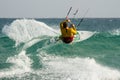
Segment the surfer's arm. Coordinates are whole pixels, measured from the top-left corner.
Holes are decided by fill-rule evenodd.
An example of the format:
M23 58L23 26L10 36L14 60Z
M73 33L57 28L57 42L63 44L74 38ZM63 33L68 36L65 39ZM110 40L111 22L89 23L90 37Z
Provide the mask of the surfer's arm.
M74 36L77 32L76 30L73 30L73 31Z
M74 24L72 24L72 31L74 35L78 32L77 31Z
M60 23L60 28L63 28L63 22Z
M76 29L71 28L71 32L74 36L77 32Z
M71 24L72 28L76 31L75 25L73 24Z

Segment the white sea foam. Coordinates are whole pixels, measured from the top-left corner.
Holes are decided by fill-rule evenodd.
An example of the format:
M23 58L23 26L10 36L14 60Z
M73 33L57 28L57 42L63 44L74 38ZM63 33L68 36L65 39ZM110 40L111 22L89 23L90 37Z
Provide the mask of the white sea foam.
M32 62L28 56L27 56L25 51L21 51L19 54L12 57L9 57L6 62L14 64L14 65L7 69L4 69L0 71L0 78L4 77L8 78L6 77L12 77L16 76L21 77L19 76L24 76L24 73L31 72L31 66Z
M59 57L47 55L42 55L45 57L42 57L44 64L46 68L42 71L42 70L39 72L35 72L39 75L46 76L48 76L44 78L47 80L47 79L50 80L48 79L63 80L119 80L120 78L120 73L117 69L113 69L99 64L97 63L96 62L93 58L69 58ZM47 75L48 74L50 75Z
M54 35L58 34L58 32L47 25L45 23L36 21L37 20L25 19L20 19L22 20L16 20L14 21L9 25L4 26L3 30L2 28L2 32L8 36L12 39L16 41L16 44L18 44L22 42L26 42L32 39L33 38L46 35L49 36L56 36Z
M119 37L120 33L120 29L115 29L111 31L108 31L113 35L118 35Z
M8 69L0 71L0 78L5 77L14 77L16 76L21 78L26 76L25 73L31 73L33 74L33 77L28 74L28 75L31 79L34 78L34 79L49 80L119 80L120 78L120 71L116 69L110 68L99 64L92 58L81 58L77 57L75 58L71 58L56 56L52 56L44 53L39 55L41 60L43 64L43 67L39 70L34 70L31 68L32 62L30 58L25 54L27 52L23 51L22 52L15 56L11 57L8 58L7 62L15 64ZM34 76L34 75L38 75L36 76Z

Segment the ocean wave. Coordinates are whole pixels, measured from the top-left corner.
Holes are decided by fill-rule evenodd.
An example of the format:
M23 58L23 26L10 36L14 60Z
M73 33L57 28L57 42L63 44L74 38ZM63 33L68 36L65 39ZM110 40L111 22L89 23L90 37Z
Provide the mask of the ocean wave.
M4 59L4 63L8 63L13 65L9 65L9 67L5 67L0 70L0 79L12 79L21 80L25 79L36 80L119 80L120 78L119 54L120 50L119 43L120 39L119 32L120 34L119 29L114 30L105 32L95 32L95 34L84 41L70 44L65 44L61 42L55 43L50 43L50 39L53 37L58 36L59 32L51 28L44 23L43 22L39 22L35 20L27 19L19 19L21 20L17 20L13 21L10 25L5 26L2 30L2 32L7 36L4 36L0 37L1 45L0 47L2 54L7 55L8 56L0 59ZM22 45L16 46L14 46L20 44L23 43ZM5 54L4 53L5 49L6 50Z
M20 19L22 20L16 20L14 21L9 25L4 26L3 30L2 28L2 32L8 36L10 36L8 37L16 41L16 44L19 44L23 42L26 42L32 39L33 38L46 35L49 36L53 36L57 34L58 34L58 32L51 28L47 25L45 23L36 21L37 20L25 19Z

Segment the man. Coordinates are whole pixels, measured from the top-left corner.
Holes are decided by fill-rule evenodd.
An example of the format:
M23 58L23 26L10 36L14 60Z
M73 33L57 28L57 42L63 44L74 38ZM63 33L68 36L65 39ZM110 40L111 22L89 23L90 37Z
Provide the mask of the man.
M74 24L71 24L71 21L68 19L65 20L60 23L61 37L60 35L61 40L65 43L71 43L73 40L74 36L77 32ZM70 24L70 26L67 25Z

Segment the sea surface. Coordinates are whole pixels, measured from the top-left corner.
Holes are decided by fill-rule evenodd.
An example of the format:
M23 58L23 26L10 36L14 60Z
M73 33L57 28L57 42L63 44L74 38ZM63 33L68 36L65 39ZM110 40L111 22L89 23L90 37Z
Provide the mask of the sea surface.
M61 35L60 34L59 25L60 21L64 20L64 18L37 18L33 19L15 18L0 18L0 80L120 80L120 18L85 18L81 24L81 25L76 27L78 31L88 31L96 33L91 37L90 38L83 41L70 44L66 44L61 42L52 43L51 40L53 37ZM73 22L76 26L80 21L79 17L78 19L71 19L72 23Z

